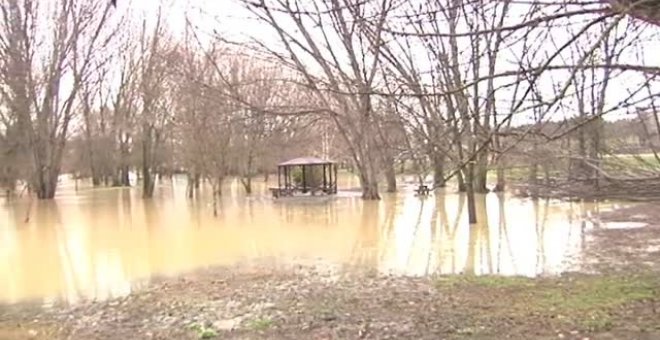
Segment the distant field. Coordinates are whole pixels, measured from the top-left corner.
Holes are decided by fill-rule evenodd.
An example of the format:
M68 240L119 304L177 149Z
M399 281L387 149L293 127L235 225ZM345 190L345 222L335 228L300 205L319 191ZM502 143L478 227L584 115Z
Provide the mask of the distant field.
M647 153L643 154L627 154L607 155L603 157L604 169L607 170L619 170L627 168L644 168L660 170L660 161L651 153Z

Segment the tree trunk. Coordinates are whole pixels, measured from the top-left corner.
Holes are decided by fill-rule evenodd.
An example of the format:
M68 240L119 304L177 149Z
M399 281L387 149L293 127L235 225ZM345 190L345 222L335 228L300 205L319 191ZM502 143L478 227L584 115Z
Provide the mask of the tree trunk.
M213 194L212 192L213 202L213 211L214 217L218 217L218 207L222 193L222 185L224 178L225 177L219 177L213 180L211 180L212 184L212 188Z
M590 123L590 132L591 146L589 154L590 160L593 164L592 165L596 167L600 167L601 165L600 157L601 143L601 132L600 134L601 123L598 118ZM599 179L600 173L593 167L589 167L589 178L593 180L593 184L597 189L599 186Z
M154 179L151 172L151 149L149 136L146 136L143 142L142 172L143 194L143 198L152 198L155 186Z
M396 174L394 166L393 161L388 160L387 164L385 164L385 173L387 184L387 192L392 193L397 191L397 187Z
M458 171L456 177L457 177L458 187L458 191L461 192L465 192L467 191L467 187L465 181L462 171Z
M194 186L195 190L199 191L200 190L201 182L201 175L199 173L195 173L194 178Z
M466 183L466 187L468 211L468 215L469 223L473 224L477 223L476 207L474 185L474 162L469 162L467 166Z
M53 199L56 193L58 174L54 171L49 171L43 168L38 170L37 174L36 193L38 199Z
M130 169L128 165L125 165L121 171L121 177L120 184L123 186L131 186L130 179Z
M442 156L437 156L437 154L434 158L434 187L438 188L446 186L446 182L444 176L445 176L444 169L444 160Z
M118 166L116 170L115 179L113 179L113 186L130 186L130 167L128 163L129 153L128 146L126 142L120 141L118 158L119 156Z
M187 175L187 179L186 194L189 199L192 199L194 196L195 189L194 176L189 172Z
M366 165L364 164L358 164L359 177L362 191L362 198L366 200L379 200L380 198L377 178L373 164Z
M91 168L92 174L92 181L93 187L97 187L100 186L102 181L99 175L96 174L96 171L92 165L92 170Z
M585 136L584 127L578 129L578 154L580 159L575 163L577 163L573 170L575 172L570 176L575 179L582 179L588 176L588 171L591 169L586 165L587 159L587 151L586 140Z
M473 174L474 178L473 182L473 188L474 192L481 193L488 193L487 182L488 168L487 159L487 155L485 152L481 152L476 158L476 170L473 165Z
M246 176L248 177L241 178L241 182L244 187L245 190L247 195L251 195L253 190L252 185L252 176Z
M376 181L370 180L369 180L366 185L362 185L362 198L366 200L379 200L380 198L378 187L378 183Z
M496 185L493 190L493 191L498 192L503 192L505 189L506 185L505 172L504 165L501 159L499 161L498 159L497 170L497 181Z
M528 179L531 184L536 185L538 181L538 168L539 166L535 160L530 167L529 172L529 179Z
M152 198L153 196L154 191L155 187L154 179L147 164L143 164L142 172L143 194L143 198Z

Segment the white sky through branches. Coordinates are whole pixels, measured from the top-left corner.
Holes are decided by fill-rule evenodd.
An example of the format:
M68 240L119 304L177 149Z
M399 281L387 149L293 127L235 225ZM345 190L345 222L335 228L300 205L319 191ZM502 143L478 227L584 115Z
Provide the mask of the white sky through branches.
M141 1L119 0L120 4L119 11L129 5L137 16L156 17L159 2L162 5L170 31L176 35L183 35L187 16L195 29L197 35L203 42L207 42L219 36L229 41L250 44L251 39L256 39L277 50L282 48L278 37L268 25L258 20L241 4L241 0L167 0ZM660 67L660 59L656 57L660 50L657 33L659 28L634 20L624 19L618 28L618 35L623 37L623 44L629 44L619 58L617 64L639 65ZM645 77L641 72L627 71L622 73L614 72L606 96L606 109L615 107L618 103L628 98L631 92L638 91ZM576 19L572 18L555 21L550 36L546 36L543 49L546 54L550 54L584 25L587 17L579 15ZM567 80L570 70L549 71L538 79L538 85L544 97L551 98L562 80ZM519 58L524 57L521 51L522 46L514 44L507 46L497 66L498 72L515 71ZM627 108L613 110L605 119L619 119L634 111L635 107L649 106L649 99L641 100L649 95L646 90L628 100ZM562 100L552 114L552 120L558 120L575 115L575 101L572 97L573 90L569 89L566 98ZM551 65L576 64L576 59L570 61L568 52L580 53L580 49L587 49L590 42L596 40L595 36L588 36L577 41L571 48ZM507 100L512 87L506 87L496 92L498 109L504 115L509 108L511 100ZM524 15L526 4L513 4L512 12L507 19L510 25L519 24L521 19L516 16L517 11ZM531 112L522 112L516 115L515 123L529 122ZM515 77L497 79L498 85L510 84ZM420 68L429 67L426 56L420 56L419 60ZM653 91L660 92L660 87L653 81L651 87ZM632 105L636 98L641 98L639 103ZM549 7L548 12L552 14L553 9ZM405 25L401 25L401 30L405 30ZM572 11L576 7L569 7Z

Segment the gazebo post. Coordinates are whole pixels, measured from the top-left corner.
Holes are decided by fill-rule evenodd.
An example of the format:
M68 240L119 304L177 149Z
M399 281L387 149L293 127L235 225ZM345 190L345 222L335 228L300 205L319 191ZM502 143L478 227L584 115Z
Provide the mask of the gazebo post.
M282 187L281 186L281 166L278 166L278 188L281 192Z
M287 190L290 190L292 185L291 180L291 171L290 167L287 166L285 169L287 174L286 176L287 180Z
M333 182L334 186L334 193L337 193L337 166L335 163L334 168L334 184Z
M322 165L323 171L323 190L326 194L328 190L327 189L326 171L326 169L327 163Z
M283 167L284 176L284 180L285 184L284 184L286 192L288 193L289 188L289 184L288 167L286 166Z
M305 170L306 170L306 166L304 165L302 165L302 175L303 189L303 193L306 193L307 189L306 175Z
M333 178L332 171L332 164L330 164L328 169L329 185L330 189L332 189L332 185L333 181L332 176ZM332 190L331 191L332 193Z

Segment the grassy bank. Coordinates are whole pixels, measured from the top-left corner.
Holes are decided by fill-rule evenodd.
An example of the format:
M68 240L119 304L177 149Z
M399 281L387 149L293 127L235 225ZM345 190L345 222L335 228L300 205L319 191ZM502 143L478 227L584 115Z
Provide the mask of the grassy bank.
M228 273L209 272L191 279L165 281L144 292L140 292L123 299L49 312L13 312L5 306L0 314L0 339L124 339L128 338L195 339L205 338L268 339L300 338L311 339L409 338L422 339L547 339L568 338L613 339L660 338L660 317L655 312L660 296L660 277L656 275L572 275L556 278L533 279L514 277L443 276L432 278L398 278L359 274L332 279L325 275L311 273L232 275Z

